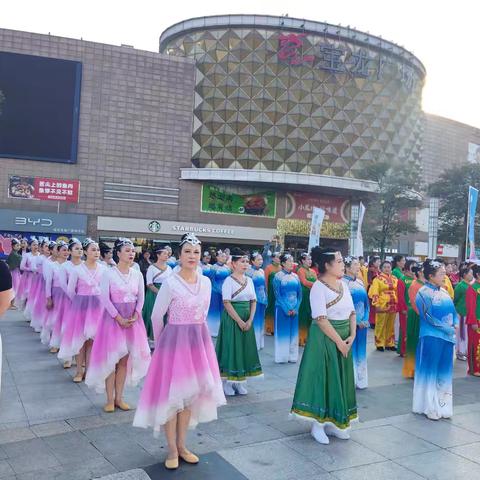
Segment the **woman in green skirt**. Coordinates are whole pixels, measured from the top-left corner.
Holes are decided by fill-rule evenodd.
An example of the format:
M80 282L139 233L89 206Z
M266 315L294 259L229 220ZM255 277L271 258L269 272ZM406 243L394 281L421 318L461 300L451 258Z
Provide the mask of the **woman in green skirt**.
M311 256L307 252L301 253L300 260L301 264L297 270L297 274L302 285L302 301L299 310L299 346L303 347L306 343L309 331L312 321L310 303L310 291L317 278L316 272L311 268L312 262Z
M350 422L358 420L353 364L351 349L356 333L356 319L354 306L348 286L341 280L344 272L344 263L340 252L334 250L315 247L312 251L312 260L319 270L319 278L314 284L310 293L310 301L313 321L300 365L291 413L304 420L313 422L311 433L315 440L323 444L329 444L328 434L344 440L349 438Z
M154 347L154 337L152 325L151 316L157 295L163 283L172 273L172 268L166 264L169 257L168 245L162 244L155 248L156 259L155 263L149 266L146 273L146 289L144 305L142 311L142 315L149 340L150 347Z
M222 289L222 294L224 309L222 313L220 326L216 344L216 352L221 376L223 380L224 391L227 396L232 396L237 393L241 395L247 394L246 382L248 378L259 377L263 375L256 345L255 333L252 325L256 307L256 295L252 279L245 275L249 267L249 259L247 254L238 248L234 248L231 253L232 259L231 263L233 271L231 275L225 279Z

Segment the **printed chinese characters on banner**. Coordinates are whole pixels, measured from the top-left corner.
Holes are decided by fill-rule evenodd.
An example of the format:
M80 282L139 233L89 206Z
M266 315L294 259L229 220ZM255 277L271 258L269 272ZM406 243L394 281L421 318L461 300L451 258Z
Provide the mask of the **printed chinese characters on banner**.
M297 192L293 192L286 195L286 219L311 220L314 207L323 209L325 212L325 221L333 223L345 224L349 222L350 213L349 209L350 203L348 199L340 197L317 195L311 193Z
M8 193L10 198L17 198L39 200L49 200L73 203L78 203L79 199L79 194L80 182L77 180L67 180L50 178L15 176L9 176L9 189Z

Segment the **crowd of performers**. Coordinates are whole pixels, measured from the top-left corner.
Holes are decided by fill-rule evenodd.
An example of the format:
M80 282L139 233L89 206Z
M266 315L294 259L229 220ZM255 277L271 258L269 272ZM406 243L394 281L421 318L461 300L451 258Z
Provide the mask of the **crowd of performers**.
M198 463L198 457L186 448L186 428L217 419L217 408L226 403L226 397L248 394L247 380L264 377L259 352L264 346L264 334L274 335L274 362L295 363L299 358L299 346L304 346L291 411L292 416L312 422L312 436L320 443L329 444L329 435L348 440L351 423L357 420L356 390L368 387L367 356L367 328L374 327L377 352L396 351L403 357L403 376L414 379L413 411L434 419L452 417L452 374L455 348L458 360L466 360L470 375L480 376L480 265L461 264L455 290L442 261L430 259L421 264L398 255L392 262L372 258L367 267L361 258L343 257L337 250L316 248L301 255L297 265L291 254L279 251L276 245L266 250L247 253L236 247L227 252L217 251L215 263L194 234L183 235L176 258L168 244L159 244L151 256L143 256L139 266L135 261L135 247L129 239L119 238L112 249L91 239L63 241L12 240L12 251L7 260L16 294L14 308L21 308L31 326L67 369L75 365L74 380L106 394L105 413L132 408L123 399L124 385L135 385L144 379L133 425L165 432L168 444L167 469L178 468L179 458L188 463Z

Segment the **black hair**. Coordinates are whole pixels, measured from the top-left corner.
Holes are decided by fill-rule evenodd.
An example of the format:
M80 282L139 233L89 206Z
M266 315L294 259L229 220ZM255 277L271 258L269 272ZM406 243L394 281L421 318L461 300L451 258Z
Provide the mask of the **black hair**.
M300 254L300 258L301 262L305 261L306 259L310 257L309 253L307 252L303 252Z
M312 249L311 254L313 264L317 266L319 273L322 274L326 273L326 263L331 264L335 259L337 251L333 248L321 248L318 246Z
M11 240L11 244L12 248L13 246L18 244L19 245L22 243L16 238L12 238Z
M237 247L233 247L230 253L232 258L232 261L235 262L239 260L243 257L247 257L247 253L241 249Z
M57 243L55 241L51 241L48 243L48 247L51 252L53 252L53 250L57 247Z
M28 240L28 245L30 248L33 243L37 243L38 245L38 241L35 237L31 237L29 241Z
M402 255L395 255L393 258L393 262L391 263L392 267L392 269L397 267L397 264L406 256Z
M78 245L82 246L81 242L77 238L73 237L69 240L68 247L68 248L71 252L75 244L80 244Z
M290 259L294 260L293 259L293 256L288 252L282 252L280 256L280 262L281 266L283 264Z
M372 256L374 257L370 257L368 264L369 267L372 267L375 262L381 258L378 256Z
M417 262L415 260L411 260L411 259L406 261L404 270L407 271L412 271L413 266L417 265Z
M112 248L105 243L103 242L101 242L99 246L100 250L100 254L102 258L108 253L112 251Z
M382 270L385 264L390 264L392 267L392 263L391 262L387 260L383 260L380 265L380 270Z
M462 267L459 272L461 278L462 278L466 275L467 275L469 271L473 270L473 267L469 264Z
M424 272L423 271L423 265L416 264L416 265L412 267L411 271L415 274L416 278L420 278L420 273Z
M472 269L475 280L479 274L480 276L480 265L475 264Z
M439 257L436 258L432 261L434 261L438 263L440 263L444 265L446 264L445 260Z
M250 261L253 262L255 261L258 256L262 256L260 252L258 251L254 251L250 253Z
M347 256L344 258L344 262L345 266L350 267L352 263L356 260L358 260L358 258L353 256Z
M439 262L436 260L427 259L423 264L423 269L424 275L426 280L429 281L430 277L435 275L438 270L443 266L443 262Z
M91 238L88 237L83 241L82 246L85 251L86 251L91 244L95 244L96 242Z

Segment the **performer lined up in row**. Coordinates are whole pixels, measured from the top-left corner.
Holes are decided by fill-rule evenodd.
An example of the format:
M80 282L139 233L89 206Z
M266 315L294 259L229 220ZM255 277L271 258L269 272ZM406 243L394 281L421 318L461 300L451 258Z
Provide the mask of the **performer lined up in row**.
M263 349L264 345L265 317L266 308L268 301L266 288L265 271L262 269L263 259L262 255L258 252L253 252L250 257L251 265L250 269L247 271L247 275L252 279L254 285L256 297L256 306L255 315L253 321L253 325L257 347L258 350Z

